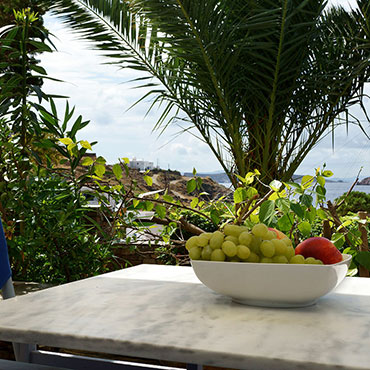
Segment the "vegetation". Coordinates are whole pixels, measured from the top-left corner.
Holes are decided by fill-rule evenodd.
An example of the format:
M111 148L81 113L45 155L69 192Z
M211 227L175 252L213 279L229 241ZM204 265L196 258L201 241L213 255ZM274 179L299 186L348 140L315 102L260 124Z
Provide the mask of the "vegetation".
M166 106L155 128L164 130L174 119L183 125L184 131L194 127L202 140L207 143L234 185L238 186L237 174L243 177L256 168L261 174L261 180L267 184L274 179L288 181L307 154L320 139L341 124L351 122L347 109L363 100L363 85L370 80L369 22L370 6L368 0L358 0L359 9L347 11L339 7L326 10L324 0L235 1L229 0L194 1L190 0L173 1L143 0L126 1L110 0L60 0L52 2L51 9L75 30L79 30L84 38L92 41L113 63L147 73L137 79L138 85L153 88L146 96L154 96L154 102ZM344 113L346 118L339 118Z
M0 98L0 186L1 194L0 209L10 250L10 257L15 278L22 280L32 280L50 282L60 282L73 280L93 274L106 271L108 261L112 260L112 254L105 244L100 242L96 228L88 219L89 210L85 208L86 202L80 190L86 181L86 177L77 178L74 171L87 149L82 147L79 149L75 148L73 157L57 145L58 138L68 136L75 139L76 132L87 124L80 116L72 125L71 131L66 129L73 113L69 111L68 104L63 121L59 121L52 97L42 91L42 80L48 76L35 57L37 53L53 50L46 44L47 34L45 29L39 27L36 14L27 9L15 13L15 24L5 29L0 35L2 44L1 55L6 62L2 66ZM55 169L55 163L66 162L70 165L63 171ZM50 105L51 112L47 111L43 105Z
M360 211L366 212L370 215L370 194L358 191L353 191L349 194L344 194L335 200L338 203L342 202L337 211L340 216L346 215L350 212L354 213L358 213Z
M23 9L30 8L39 15L38 20L39 26L42 25L42 19L40 16L44 14L45 10L38 4L40 3L33 0L2 0L0 4L0 28L4 26L10 25L14 20L14 10L19 11Z
M333 240L339 249L354 256L352 274L360 264L370 270L370 252L360 252L361 236L358 226L363 222L355 215L338 216L339 203L325 203L325 182L333 174L324 168L315 170L315 174L304 176L299 183L274 180L266 184L258 168L243 175L235 174L238 184L230 199L222 198L204 201L202 189L202 181L196 174L188 181L187 190L193 197L189 205L175 199L168 193L150 196L141 194L134 179L128 184L122 181L124 172L129 177L128 159L124 158L112 166L107 165L104 158L88 156L95 143L77 139L77 135L89 123L80 116L74 118L74 109L70 109L67 102L63 117L59 115L53 97L42 90L42 80L48 77L45 70L38 64L36 53L53 51L47 43L47 31L37 25L37 16L30 10L15 12L15 24L1 31L1 54L3 58L0 97L0 211L9 245L12 268L16 279L63 283L122 267L116 260L114 253L117 246L134 249L142 244L150 244L164 263L188 264L188 255L184 248L185 241L191 235L222 228L227 224L246 225L250 227L260 222L286 233L296 245L305 238L323 234L322 221L329 222ZM88 196L93 196L99 201L99 208L89 208ZM150 211L154 216L147 221L140 218L141 211ZM149 187L154 182L147 171L142 177ZM159 224L164 227L160 233L153 232L153 226Z

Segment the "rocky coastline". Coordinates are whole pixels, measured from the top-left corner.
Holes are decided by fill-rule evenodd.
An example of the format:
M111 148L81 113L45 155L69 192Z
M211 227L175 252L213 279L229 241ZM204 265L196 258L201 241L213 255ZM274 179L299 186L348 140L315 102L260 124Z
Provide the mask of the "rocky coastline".
M358 185L370 185L370 177L367 177L358 182Z

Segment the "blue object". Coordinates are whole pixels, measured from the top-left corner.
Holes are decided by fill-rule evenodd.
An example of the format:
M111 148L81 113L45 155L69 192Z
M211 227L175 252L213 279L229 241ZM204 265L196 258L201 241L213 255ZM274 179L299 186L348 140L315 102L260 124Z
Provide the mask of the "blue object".
M7 281L11 276L11 271L9 261L7 245L6 241L3 226L0 218L0 289L2 288Z

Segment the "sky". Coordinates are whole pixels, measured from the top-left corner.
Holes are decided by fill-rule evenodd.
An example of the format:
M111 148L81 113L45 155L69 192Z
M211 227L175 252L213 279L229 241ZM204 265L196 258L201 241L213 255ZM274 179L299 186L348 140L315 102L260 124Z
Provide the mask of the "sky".
M128 108L144 95L143 89L135 89L135 84L128 82L139 75L133 71L105 64L108 60L100 56L98 52L93 50L91 45L82 40L55 17L46 14L44 18L46 26L54 36L52 40L58 51L53 53L43 53L40 59L49 76L59 79L65 82L46 81L44 85L45 92L68 96L70 106L75 106L76 114L81 114L84 119L92 121L80 133L78 140L98 141L93 151L107 159L108 163L114 164L122 157L135 158L150 161L164 169L177 170L181 172L191 172L194 167L199 172L212 172L221 170L221 166L206 145L189 133L178 135L179 127L170 127L161 136L152 130L160 114L156 108L147 115L150 101L142 102L130 109ZM308 155L297 170L297 174L313 174L315 168L322 167L326 162L326 168L331 170L337 178L354 178L362 167L361 178L370 176L370 140L356 127L351 125L347 134L345 127L336 130L333 151L331 135L320 142ZM361 113L359 107L353 107L351 113L361 120L366 131L370 134L370 124ZM339 0L330 2L346 6L355 6L355 0ZM63 114L65 102L61 100L57 105L61 115ZM366 99L365 104L370 114L370 99Z

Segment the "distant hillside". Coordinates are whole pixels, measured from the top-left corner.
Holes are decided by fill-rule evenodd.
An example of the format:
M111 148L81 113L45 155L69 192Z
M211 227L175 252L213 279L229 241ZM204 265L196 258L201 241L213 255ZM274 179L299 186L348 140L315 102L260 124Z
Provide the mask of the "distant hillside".
M358 182L358 185L370 185L370 177L367 177Z
M202 178L208 177L215 181L219 183L230 183L230 181L226 173L222 172L218 173L216 172L214 173L197 173L197 177L198 176ZM185 171L184 176L189 177L193 177L193 174L190 172L186 172Z

